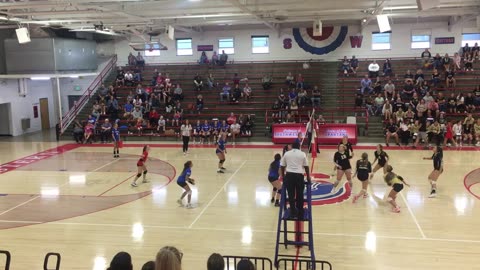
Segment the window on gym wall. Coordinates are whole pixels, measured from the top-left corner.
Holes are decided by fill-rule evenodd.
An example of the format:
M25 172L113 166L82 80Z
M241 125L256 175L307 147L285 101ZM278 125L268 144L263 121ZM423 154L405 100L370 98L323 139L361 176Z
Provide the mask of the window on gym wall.
M148 57L149 56L160 56L160 45L158 44L145 44L145 48L144 55Z
M429 29L413 29L411 33L411 49L420 49L431 48L431 30Z
M220 38L218 42L218 46L219 50L218 53L222 53L222 51L226 51L224 52L229 55L234 54L234 39L232 38Z
M391 38L391 32L385 32L381 33L377 32L373 32L372 35L372 50L390 50L391 48L390 40Z
M252 36L252 53L255 54L262 54L269 53L269 36Z
M480 44L480 33L463 33L462 36L462 47L464 47L467 42L471 48L472 47L475 45L476 42L479 46Z
M192 43L192 39L190 38L186 38L182 39L178 39L176 40L177 52L177 56L180 56L193 55Z

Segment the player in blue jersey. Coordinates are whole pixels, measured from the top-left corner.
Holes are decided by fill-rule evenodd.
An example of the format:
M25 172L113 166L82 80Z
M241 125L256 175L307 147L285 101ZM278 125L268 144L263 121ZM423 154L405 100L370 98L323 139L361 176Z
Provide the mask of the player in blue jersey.
M211 127L207 120L205 120L203 125L202 126L201 136L202 144L204 143L207 138L208 140L208 144L210 144Z
M271 204L275 202L275 206L279 206L280 198L281 194L282 184L280 180L280 175L279 173L280 169L280 165L281 155L279 154L275 154L274 159L274 161L270 164L268 174L268 179L271 184L273 187L271 200Z
M184 191L180 198L176 201L183 206L183 200L187 195L187 201L186 208L192 208L191 201L191 196L192 192L190 187L188 183L195 185L195 181L194 179L190 177L192 172L191 171L191 167L192 169L193 165L192 161L187 161L184 165L184 167L180 175L177 179L177 183Z
M200 143L201 137L202 126L200 122L200 120L197 120L196 124L193 128L193 144Z
M224 173L224 169L225 170L227 169L223 167L223 165L225 161L225 156L227 152L226 149L225 142L226 144L225 138L226 140L226 134L221 132L219 138L217 142L216 154L219 159L217 173Z
M113 157L115 158L119 158L119 150L120 134L118 129L118 125L116 122L113 126L112 131L113 150Z
M214 120L214 121L211 126L211 133L213 137L214 142L218 140L220 132L221 127L221 123L218 122L218 120Z

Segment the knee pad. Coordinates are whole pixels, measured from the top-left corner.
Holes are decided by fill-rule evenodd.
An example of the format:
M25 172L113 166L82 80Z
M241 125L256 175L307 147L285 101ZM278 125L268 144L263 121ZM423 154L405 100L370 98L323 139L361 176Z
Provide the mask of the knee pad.
M142 173L145 175L147 174L148 170L146 170Z
M221 164L223 164L225 161L225 159L223 159L218 162Z
M139 173L135 176L140 177L142 175Z
M279 194L281 194L282 190L283 189L278 189L277 192Z
M274 192L278 190L275 186L273 189Z

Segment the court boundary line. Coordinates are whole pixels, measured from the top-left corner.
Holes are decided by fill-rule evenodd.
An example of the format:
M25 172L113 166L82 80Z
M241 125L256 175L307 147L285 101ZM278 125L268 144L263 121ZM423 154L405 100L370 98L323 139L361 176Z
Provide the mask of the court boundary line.
M419 231L422 237L422 239L427 239L427 238L417 219L412 210L406 199L402 193L400 193L400 195L404 202L411 216Z
M6 210L0 213L0 217L1 216L11 211L12 211L17 208L27 204L39 198L41 196L39 195L36 196L28 200Z
M234 178L234 177L240 170L244 166L247 161L248 160L244 160L243 162L237 169L229 178L214 196L207 204L202 210L200 213L194 220L187 228L190 229L192 228L195 223L196 223L209 207L213 202L220 194L225 188Z

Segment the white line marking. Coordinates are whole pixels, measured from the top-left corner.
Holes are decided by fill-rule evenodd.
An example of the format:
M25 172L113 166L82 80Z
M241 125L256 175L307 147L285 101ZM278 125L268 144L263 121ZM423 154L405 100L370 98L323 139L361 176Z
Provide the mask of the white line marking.
M87 175L98 171L101 169L106 167L118 161L120 159L116 159L103 165L87 173Z
M199 219L213 202L223 191L228 184L232 181L234 177L240 170L245 164L247 161L245 160L240 166L230 177L221 188L208 203L203 209L200 213L195 219L188 227L188 229L191 229L192 227Z
M17 208L29 203L30 202L40 197L41 196L35 196L35 197L28 200L15 206L0 213L0 216L5 214Z
M407 201L401 192L400 195L405 203L406 206L419 231L422 236L423 239L425 239L427 238L422 229L417 219L409 205Z
M39 224L44 222L36 221L26 221L10 220L0 220L0 223L17 223L34 224Z

